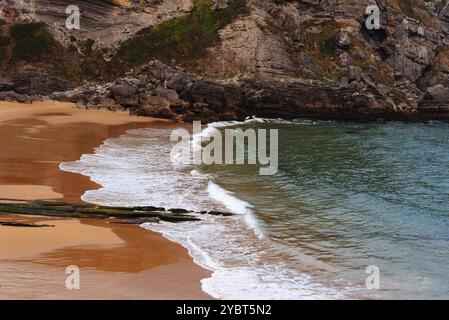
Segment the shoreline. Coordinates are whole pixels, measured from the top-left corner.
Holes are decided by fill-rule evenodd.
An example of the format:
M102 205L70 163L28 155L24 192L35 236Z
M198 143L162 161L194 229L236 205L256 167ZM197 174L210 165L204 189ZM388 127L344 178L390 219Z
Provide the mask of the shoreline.
M201 290L200 280L209 276L211 272L196 265L184 247L168 240L161 235L136 226L111 224L106 221L92 220L0 215L0 219L52 225L55 227L30 228L0 226L0 232L4 245L0 247L0 266L2 272L0 299L206 299L212 298ZM130 129L154 126L164 126L171 122L149 118L132 116L124 112L114 112L103 110L82 110L69 103L44 101L31 104L0 102L0 144L4 150L0 157L0 198L31 200L41 199L80 202L85 191L101 187L85 176L61 171L58 166L62 162L78 160L83 154L90 153L106 139L117 137ZM81 290L66 290L65 285L65 268L69 265L77 265L81 272Z

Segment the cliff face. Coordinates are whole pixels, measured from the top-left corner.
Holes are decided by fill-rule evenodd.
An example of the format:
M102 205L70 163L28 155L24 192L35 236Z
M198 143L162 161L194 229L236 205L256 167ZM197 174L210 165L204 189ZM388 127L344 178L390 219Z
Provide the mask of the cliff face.
M134 1L130 0L3 0L0 6L3 12L16 11L15 22L26 21L43 21L48 24L50 30L58 40L67 44L71 43L71 38L75 37L79 40L93 39L97 46L106 47L117 45L117 43L126 39L141 29L184 14L192 10L192 0L167 0L163 1L157 0ZM64 25L67 17L66 8L71 5L76 5L80 10L81 17L80 30L67 30Z
M9 97L18 97L14 93L48 94L73 88L85 80L103 84L100 89L80 87L75 96L57 94L53 96L91 106L109 103L110 107L132 108L136 113L160 115L184 119L214 114L217 118L237 118L252 114L289 117L309 116L325 118L360 119L392 118L397 119L447 119L449 115L449 6L446 0L257 0L91 0L35 0L35 8L28 10L22 4L28 0L5 0L0 5L0 16L3 22L0 28L0 73L4 79L0 81L0 91L9 92ZM65 30L65 7L70 4L79 5L81 12L81 29L74 31ZM365 26L367 7L374 4L380 9L380 29L368 30ZM133 87L146 97L114 98L114 85ZM146 64L155 58L172 67L157 63L159 69L165 68L164 72L147 74L155 68ZM34 41L47 44L40 50L33 49L34 55L29 55L26 44ZM174 81L174 88L167 88L166 82L176 73L185 82Z

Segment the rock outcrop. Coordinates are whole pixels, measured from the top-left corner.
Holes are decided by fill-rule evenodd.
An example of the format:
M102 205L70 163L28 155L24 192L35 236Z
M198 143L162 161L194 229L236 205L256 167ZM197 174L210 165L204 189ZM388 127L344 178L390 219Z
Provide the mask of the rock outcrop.
M435 0L339 0L261 0L257 1L233 0L107 0L95 1L35 0L36 8L26 11L22 1L5 0L0 6L0 18L5 22L0 28L0 54L6 62L0 65L0 99L31 100L43 96L74 102L83 107L92 108L127 109L136 114L171 118L184 121L195 119L210 121L222 119L241 119L250 115L291 118L300 117L358 120L394 119L407 120L448 119L449 97L449 9L447 1ZM37 59L19 51L23 33L14 32L14 24L44 21L54 40L50 40L41 26L26 36L27 40L46 39L51 50L40 49ZM64 29L65 8L69 2L80 6L82 16L82 28L73 32ZM378 28L366 28L367 6L377 5L380 19Z
M255 115L268 118L279 117L286 119L303 118L374 121L383 120L422 121L436 119L449 120L449 104L444 98L448 88L441 86L431 87L427 93L428 100L417 101L410 98L404 91L392 89L384 86L376 87L368 78L367 83L361 76L349 83L335 87L297 82L274 83L258 81L251 79L232 82L207 79L199 76L190 75L180 68L170 67L158 61L151 61L148 65L144 66L132 77L121 78L111 83L99 85L89 84L79 87L72 91L56 92L50 95L50 99L72 102L83 108L108 108L112 110L127 110L136 115L151 116L186 121L200 120L206 122L222 120L242 120L249 116Z
M4 4L0 4L0 9L4 12L17 9L16 21L43 21L49 25L52 32L58 40L69 44L74 36L78 40L92 39L98 47L108 47L115 46L121 41L125 40L143 28L180 16L192 10L192 0L147 0L143 1L129 0L3 0ZM68 6L78 6L80 13L80 29L66 30L65 23L72 11L66 12Z

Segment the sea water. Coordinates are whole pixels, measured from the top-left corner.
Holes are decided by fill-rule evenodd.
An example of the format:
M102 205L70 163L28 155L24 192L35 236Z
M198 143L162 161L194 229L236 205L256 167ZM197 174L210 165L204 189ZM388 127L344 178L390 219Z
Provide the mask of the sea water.
M170 162L170 152L174 143L169 141L172 128L166 126L129 131L119 138L108 140L92 154L83 156L79 161L61 164L61 169L86 175L103 187L89 191L82 197L86 201L103 205L124 206L150 205L170 208L179 207L195 211L208 210L232 211L237 215L230 217L201 215L201 222L145 224L141 227L162 233L166 237L185 246L198 264L212 271L212 277L201 280L203 290L216 298L235 299L440 298L449 298L449 170L449 125L441 123L409 124L402 123L364 124L300 120L291 122L257 123L230 123L210 126L204 130L223 130L227 127L279 129L279 171L273 176L261 176L256 165L176 165ZM380 289L367 290L366 281L370 265L379 269Z

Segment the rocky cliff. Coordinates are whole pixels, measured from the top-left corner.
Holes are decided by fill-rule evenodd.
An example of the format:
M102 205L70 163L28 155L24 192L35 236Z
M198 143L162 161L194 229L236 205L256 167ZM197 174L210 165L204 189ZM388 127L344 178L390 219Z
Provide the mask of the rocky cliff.
M302 117L367 120L388 119L410 120L449 119L449 6L446 0L257 0L96 0L34 0L34 6L27 6L28 0L4 0L0 4L0 99L30 100L49 96L54 99L73 101L84 107L126 108L135 113L184 120L201 119L210 121L220 119L238 119L250 115L291 118ZM75 3L81 10L81 30L65 29L66 7ZM379 9L380 26L371 30L366 27L367 7L374 5Z

